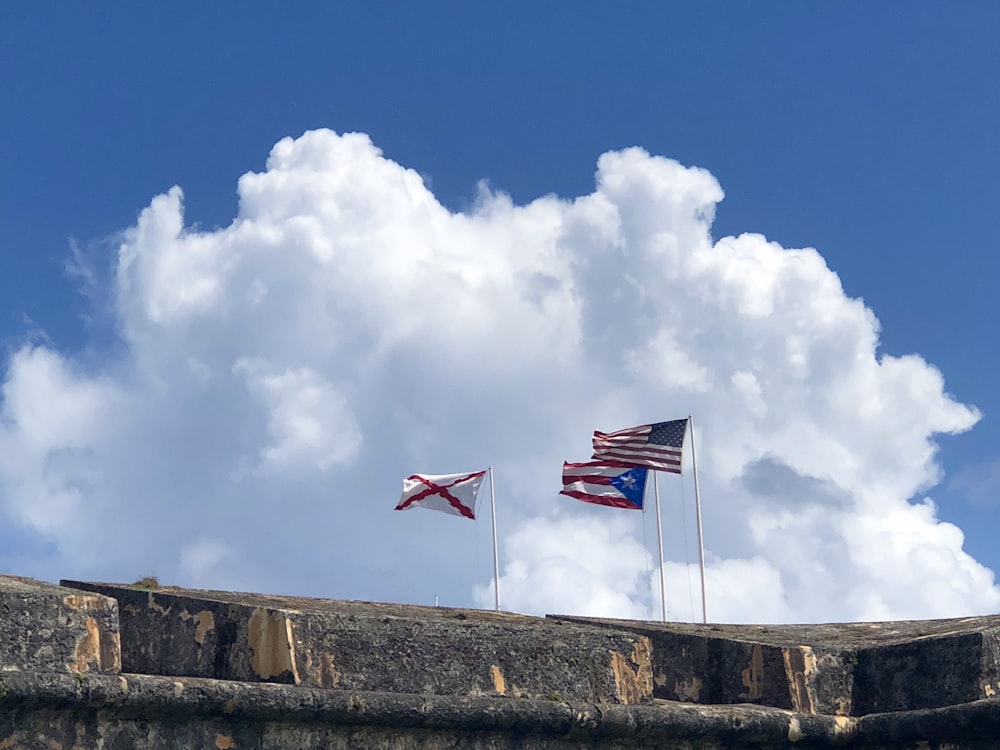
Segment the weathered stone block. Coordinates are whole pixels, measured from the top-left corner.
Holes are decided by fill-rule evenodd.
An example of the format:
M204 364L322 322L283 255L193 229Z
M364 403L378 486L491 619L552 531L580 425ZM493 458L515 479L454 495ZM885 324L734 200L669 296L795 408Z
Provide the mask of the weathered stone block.
M1000 617L992 616L930 621L804 625L710 625L624 621L550 615L550 619L631 630L650 638L655 698L714 704L752 703L790 709L803 714L863 715L879 712L926 709L1000 696Z
M653 692L649 639L640 634L604 627L599 628L504 613L267 596L159 588L150 590L124 585L66 582L63 584L118 598L122 625L124 666L128 672L251 681L265 681L346 690L589 701L631 704L651 701Z
M755 704L787 709L801 713L846 715L850 713L853 684L853 650L801 645L797 641L804 626L763 627L759 626L708 626L679 623L638 622L550 615L549 619L628 629L648 637L651 642L654 698L706 704Z
M46 671L80 673L119 673L121 667L117 600L97 594L59 587L30 579L0 575L0 671Z
M854 710L859 715L873 713L942 707L994 696L1000 689L998 681L997 629L962 632L865 649L858 651L854 696Z

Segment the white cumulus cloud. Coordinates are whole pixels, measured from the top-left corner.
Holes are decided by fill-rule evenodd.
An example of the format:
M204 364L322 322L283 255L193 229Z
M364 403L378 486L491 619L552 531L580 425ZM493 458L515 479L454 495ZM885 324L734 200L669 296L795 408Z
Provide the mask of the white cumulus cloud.
M393 514L403 476L496 468L503 607L523 611L655 618L660 608L653 515L589 506L558 496L560 462L588 457L590 433L694 414L704 512L710 618L753 622L940 616L997 610L1000 599L993 573L964 552L961 530L940 520L928 493L944 474L935 459L938 436L969 430L979 414L947 393L941 373L918 356L881 353L876 314L848 294L816 249L786 249L755 233L713 240L710 227L723 191L710 173L632 148L600 156L593 193L572 199L548 195L521 206L483 183L471 209L457 213L441 205L417 173L385 158L366 136L320 130L276 144L263 171L239 179L239 211L230 225L209 231L186 226L180 187L154 198L123 236L110 279L87 274L89 294L112 300L119 344L102 359L35 344L11 351L0 396L0 519L17 531L0 564L43 577L130 579L154 571L163 582L339 597L489 606L492 598L488 512L476 523L435 513ZM690 477L662 478L668 607L675 618L700 615Z

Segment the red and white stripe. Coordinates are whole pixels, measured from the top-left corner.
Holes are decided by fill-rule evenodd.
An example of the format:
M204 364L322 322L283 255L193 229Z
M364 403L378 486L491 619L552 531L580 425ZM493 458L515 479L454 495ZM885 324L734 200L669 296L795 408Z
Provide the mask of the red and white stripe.
M649 443L649 436L653 425L644 425L625 429L610 433L595 431L593 435L593 458L606 461L618 461L626 465L639 466L670 473L681 473L681 461L682 451L680 447L654 444Z
M559 493L585 502L629 509L642 509L624 497L620 491L611 484L612 479L620 475L631 467L611 462L601 462L575 463L563 462L563 490Z

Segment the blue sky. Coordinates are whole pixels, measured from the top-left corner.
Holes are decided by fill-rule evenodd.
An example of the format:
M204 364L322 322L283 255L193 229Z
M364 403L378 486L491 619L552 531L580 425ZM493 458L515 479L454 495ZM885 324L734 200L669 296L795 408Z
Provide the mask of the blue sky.
M909 499L932 496L938 518L962 528L965 552L991 571L1000 570L994 538L1000 515L992 490L1000 488L1000 423L995 378L992 286L999 270L992 222L1000 160L994 129L1000 107L995 36L1000 10L992 3L704 3L682 8L661 3L415 4L305 2L290 6L239 3L81 4L38 2L0 5L0 332L8 381L26 341L58 354L76 376L127 381L136 344L119 334L129 323L115 301L114 272L121 235L153 199L178 184L184 192L184 223L208 232L227 228L238 213L237 180L246 172L262 172L274 144L315 129L366 133L387 159L419 174L439 204L454 213L476 213L482 180L522 207L549 193L567 200L592 193L600 154L633 147L709 171L725 193L709 231L713 240L750 231L788 248L815 247L851 298L861 298L881 323L880 354L918 354L944 375L944 391L983 413L970 431L935 438L943 480ZM23 479L0 485L11 550L0 568L28 564L28 574L80 577L78 571L123 579L157 569L187 583L281 586L263 574L226 578L173 564L166 552L120 566L76 558L58 531L26 518ZM369 412L347 394L365 441L393 439L372 426L392 423L398 412ZM263 394L280 376L237 351L227 370L259 378ZM382 588L374 571L371 581L343 595L403 599L408 583ZM676 395L650 407L649 421L683 416L687 401ZM364 487L347 466L317 480L316 487ZM210 503L215 488L196 472L177 488ZM74 243L93 277L88 285L65 268ZM261 492L284 497L295 485L260 477ZM387 464L391 484L422 467ZM469 604L473 595L464 579L452 599ZM296 546L293 523L274 551ZM148 451L169 451L171 431L157 422L165 440ZM580 460L571 447L554 447L559 459ZM813 611L792 609L778 616L810 618ZM497 395L526 387L514 377ZM237 559L234 540L217 541ZM440 473L479 467L428 467ZM511 471L532 471L511 458ZM470 576L479 586L489 570ZM551 421L569 417L553 408ZM82 492L83 503L103 502Z

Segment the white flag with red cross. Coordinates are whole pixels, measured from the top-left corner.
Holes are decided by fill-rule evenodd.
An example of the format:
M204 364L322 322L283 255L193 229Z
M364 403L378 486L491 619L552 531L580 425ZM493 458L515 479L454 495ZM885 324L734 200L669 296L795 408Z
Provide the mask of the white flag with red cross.
M474 519L477 498L486 470L471 473L440 475L426 475L414 474L403 480L403 490L401 498L394 510L405 510L416 507L422 507L468 518Z

